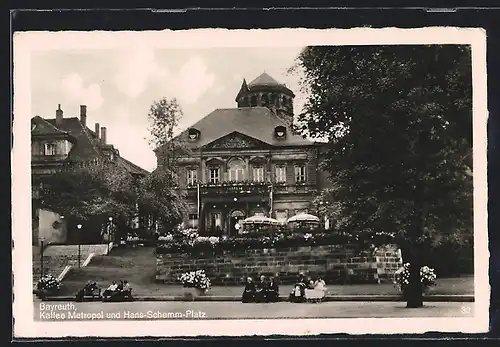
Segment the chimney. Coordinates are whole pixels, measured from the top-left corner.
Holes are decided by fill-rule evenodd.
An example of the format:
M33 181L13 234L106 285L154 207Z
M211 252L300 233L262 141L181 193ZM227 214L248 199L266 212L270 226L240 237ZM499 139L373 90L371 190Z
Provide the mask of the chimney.
M101 142L102 144L106 144L106 127L101 127Z
M63 119L63 112L59 103L58 105L58 109L56 111L56 125L62 125Z
M87 106L85 105L80 105L80 120L83 126L86 127L87 113Z
M100 136L100 125L99 123L95 123L95 131L97 139L99 140Z

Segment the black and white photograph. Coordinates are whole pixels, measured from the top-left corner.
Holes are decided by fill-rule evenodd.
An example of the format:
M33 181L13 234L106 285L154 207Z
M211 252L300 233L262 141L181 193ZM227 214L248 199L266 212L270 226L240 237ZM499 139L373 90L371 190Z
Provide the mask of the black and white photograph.
M485 332L488 328L489 285L488 280L486 149L486 35L480 28L432 28L414 29L353 29L199 30L144 32L27 32L14 35L14 141L12 163L13 191L13 252L15 336L21 337L101 336L106 337L345 333Z

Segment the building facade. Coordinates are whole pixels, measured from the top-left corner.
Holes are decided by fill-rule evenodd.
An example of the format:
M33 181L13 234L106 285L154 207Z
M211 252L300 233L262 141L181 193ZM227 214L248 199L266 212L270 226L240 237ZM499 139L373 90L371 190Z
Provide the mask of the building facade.
M64 221L57 213L41 209L40 198L40 192L43 186L44 177L65 168L80 164L96 162L105 158L126 169L133 177L138 178L148 174L148 172L122 157L115 147L107 142L107 129L96 122L94 131L87 127L87 109L86 105L80 105L80 117L64 117L60 104L55 113L55 118L43 118L37 115L31 119L31 149L32 205L33 243L35 244L42 238L48 242L65 243L68 239ZM137 223L138 217L131 221L131 226L138 227Z
M321 145L310 141L296 134L293 129L293 108L294 92L265 73L248 84L244 80L235 100L238 107L229 109L217 109L180 134L178 138L182 140L190 153L179 158L177 170L180 188L186 191L190 210L184 221L185 225L199 229L200 233L235 235L242 220L253 215L263 215L283 221L294 215L304 212L314 213L316 208L312 203L313 198L326 183L326 175L319 170L319 156ZM161 154L157 150L159 168L162 162Z

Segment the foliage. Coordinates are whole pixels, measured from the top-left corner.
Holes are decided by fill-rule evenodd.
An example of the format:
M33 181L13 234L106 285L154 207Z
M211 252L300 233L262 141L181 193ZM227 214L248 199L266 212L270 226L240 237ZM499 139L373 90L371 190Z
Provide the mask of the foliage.
M331 245L350 245L364 250L372 248L376 244L390 244L393 240L392 235L381 233L375 235L369 240L360 240L357 236L347 233L331 233L330 231L320 230L313 233L309 232L294 231L259 233L254 233L232 238L211 236L213 237L199 236L196 231L183 234L169 234L162 236L158 239L157 253L186 253L190 254L205 253L212 253L216 254L225 251L239 251L253 249L273 248L277 249L282 248L308 246Z
M338 202L337 210L346 229L358 233L383 231L396 234L412 264L419 265L422 246L438 238L464 238L472 229L472 83L470 47L458 45L397 45L391 46L325 46L307 47L300 54L292 71L302 73L302 86L308 95L303 111L298 118L301 134L327 140L321 161L332 181L331 200ZM418 271L413 271L413 278L418 282Z
M51 275L45 275L38 281L37 285L37 289L40 290L59 290L61 286L61 282L55 277Z
M115 220L126 219L134 214L135 208L135 190L133 178L126 170L117 164L102 157L98 163L88 163L84 165L73 165L44 178L43 183L43 190L41 196L41 206L65 216L67 220L72 220L80 222L93 221L105 222L112 215Z
M395 283L401 291L404 291L405 287L409 285L410 277L410 267L411 267L410 263L405 263L402 267L395 272ZM436 285L436 279L437 277L434 271L434 269L427 266L422 266L420 269L420 279L421 283L424 288L430 287Z
M184 287L189 288L196 288L206 290L210 288L211 284L210 280L207 276L204 270L193 271L184 273L178 277L178 279Z
M164 227L170 229L174 226L182 221L182 217L186 212L187 207L184 195L185 193L178 189L177 165L179 157L186 154L187 150L182 140L175 136L176 129L183 114L181 108L175 99L169 100L166 98L162 98L151 105L148 115L150 136L150 145L153 147L158 160L158 165L156 170L142 180L140 184L139 203L139 207L145 214L150 215L153 219L154 223L158 222Z

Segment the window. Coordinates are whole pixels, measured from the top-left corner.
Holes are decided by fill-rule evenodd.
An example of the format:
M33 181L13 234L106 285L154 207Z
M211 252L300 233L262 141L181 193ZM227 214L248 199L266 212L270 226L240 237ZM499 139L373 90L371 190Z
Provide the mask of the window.
M241 160L234 160L229 163L228 171L229 177L229 181L240 181L244 180L244 175L245 163Z
M295 168L295 182L298 183L304 183L306 180L306 170L305 165L296 165Z
M56 155L56 151L57 147L55 143L45 143L44 150L44 155L51 156Z
M307 214L308 212L308 210L306 209L302 209L304 210L295 210L295 215L303 214Z
M196 214L189 214L188 217L188 221L189 227L193 228L197 228L198 226L198 215Z
M253 170L253 180L259 182L263 182L264 180L264 168L262 167L254 167Z
M195 169L188 169L187 172L187 184L189 185L193 185L197 183L197 170Z
M282 165L275 167L275 178L276 182L286 182L286 166Z
M214 167L209 169L210 179L210 183L219 183L220 181L220 168L216 167Z

